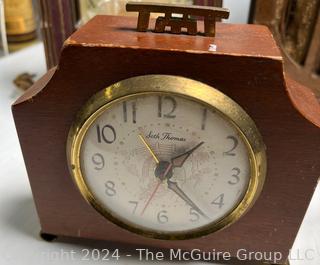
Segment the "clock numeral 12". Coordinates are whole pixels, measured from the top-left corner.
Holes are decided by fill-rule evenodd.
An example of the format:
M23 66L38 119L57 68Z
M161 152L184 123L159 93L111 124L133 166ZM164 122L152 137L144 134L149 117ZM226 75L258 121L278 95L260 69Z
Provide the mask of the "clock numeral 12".
M161 117L168 118L174 118L177 116L173 114L175 111L177 107L177 103L175 99L173 97L167 96L159 96L158 99L158 117L161 118ZM171 110L165 114L163 114L163 102L166 101L170 104L171 104Z

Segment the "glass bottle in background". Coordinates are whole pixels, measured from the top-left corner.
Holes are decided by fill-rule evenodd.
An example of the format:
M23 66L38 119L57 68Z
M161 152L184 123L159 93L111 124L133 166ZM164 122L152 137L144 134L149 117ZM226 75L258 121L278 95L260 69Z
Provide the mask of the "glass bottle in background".
M9 45L9 50L12 51L22 48L29 44L33 43L33 42L37 37L36 29L37 29L35 16L33 6L32 0L4 0L5 22L6 26L7 38Z
M8 55L9 52L8 47L6 32L5 22L4 11L4 5L3 0L0 0L0 57Z

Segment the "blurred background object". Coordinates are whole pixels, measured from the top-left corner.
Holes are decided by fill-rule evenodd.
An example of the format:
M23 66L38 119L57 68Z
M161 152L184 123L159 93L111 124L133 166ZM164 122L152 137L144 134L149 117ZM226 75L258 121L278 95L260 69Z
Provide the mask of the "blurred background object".
M34 43L37 37L37 29L36 18L35 14L32 0L4 0L4 12L7 42L8 42L9 51L13 51L17 50Z
M320 97L320 0L270 0L266 1L258 0L253 0L252 7L252 22L269 26L282 50L285 61L285 68L288 74L298 81L309 87L313 88L316 94Z
M36 24L33 7L32 0L4 0L5 16L5 20L7 36L8 42L19 42L28 41L36 38Z
M125 9L126 0L58 0L54 1L48 0L39 0L42 19L41 26L44 43L45 45L47 65L48 69L58 64L59 56L64 40L75 30L96 15L102 14L113 15L137 15L135 14L128 14ZM240 0L242 1L227 0L147 0L150 2L159 2L177 4L189 4L211 6L215 6L219 7L224 6L231 10L231 15L227 22L232 23L247 23L251 0Z
M48 69L56 65L57 65L59 57L60 51L63 45L63 42L74 32L76 28L76 24L79 18L79 11L78 13L79 4L77 0L38 0L40 8L41 15L41 19L40 26L44 43L46 56L47 65Z
M115 15L128 15L125 9L126 0L58 0L54 1L46 0L39 0L41 9L42 21L41 26L46 52L48 69L58 64L58 61L60 52L64 41L75 29L84 24L93 17L100 14ZM156 0L155 2L182 4L213 5L211 6L222 6L222 0ZM137 14L128 14L132 16Z
M9 52L7 40L6 33L5 20L4 5L3 0L0 0L0 57L3 56L5 56L9 54Z
M286 72L298 81L311 88L320 96L320 0L243 0L239 1L229 0L153 0L157 2L217 6L223 6L231 9L231 15L227 23L254 23L267 25L273 33L283 53ZM13 51L31 43L37 38L37 28L41 28L45 50L47 66L48 69L57 65L62 47L65 40L79 27L97 14L120 15L129 15L125 10L125 0L8 0L0 0L0 21L2 54L7 54L6 37L9 42L9 50ZM7 36L4 27L4 21L3 9L1 14L1 3L4 3L7 32ZM38 24L38 16L42 17ZM23 39L23 42L16 42Z
M98 14L121 15L129 15L124 11L126 0L21 0L0 0L0 57L19 50L37 42L43 41L45 50L47 69L57 65L62 47L65 40L78 28L94 16ZM247 23L251 0L233 1L235 0L154 0L154 2L167 2L179 4L190 4L216 6L221 6L223 5L231 10L231 15L227 21L231 23ZM8 49L7 34L9 41L9 47ZM6 24L9 30L6 33ZM5 25L5 17L8 21Z
M13 82L16 86L17 87L23 90L26 90L34 84L34 79L36 76L35 74L31 74L27 72L25 72L23 73L18 75L13 81Z

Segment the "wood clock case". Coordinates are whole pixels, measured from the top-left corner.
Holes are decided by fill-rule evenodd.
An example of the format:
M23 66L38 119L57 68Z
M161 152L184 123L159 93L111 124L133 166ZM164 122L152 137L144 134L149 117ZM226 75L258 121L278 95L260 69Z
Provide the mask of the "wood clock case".
M52 69L20 98L16 101L12 108L19 138L37 210L40 220L42 232L59 236L91 238L161 248L178 248L189 250L196 248L206 251L229 251L233 256L240 247L251 251L282 252L284 261L293 243L317 183L320 170L320 108L312 92L307 88L285 78L283 71L283 62L279 51L268 29L264 26L246 25L218 24L216 37L163 34L157 34L150 31L143 33L135 31L136 19L127 17L97 16L74 34L65 43L59 65ZM80 194L69 173L66 155L66 145L69 130L79 109L93 94L118 81L132 77L147 74L162 74L182 76L203 82L218 89L240 104L255 122L261 133L267 148L268 166L266 181L261 195L251 210L236 223L218 232L196 239L176 241L166 241L146 238L123 229L110 222L93 209ZM211 53L208 49L211 43L217 44L217 51Z

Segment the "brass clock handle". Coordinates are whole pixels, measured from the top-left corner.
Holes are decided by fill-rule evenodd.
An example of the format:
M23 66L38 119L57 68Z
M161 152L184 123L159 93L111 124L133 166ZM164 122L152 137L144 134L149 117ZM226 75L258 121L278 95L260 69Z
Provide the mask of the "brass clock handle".
M166 27L171 27L171 33L180 34L182 28L187 28L188 35L197 35L197 17L203 17L204 21L204 35L213 37L215 34L215 23L217 17L227 19L229 16L229 10L225 8L203 6L185 5L140 2L128 2L126 5L126 11L131 12L139 12L137 26L137 30L143 32L147 31L149 25L150 13L163 13L166 15L157 17L154 32L161 33L165 32ZM172 16L172 14L178 14L182 15L182 18Z

